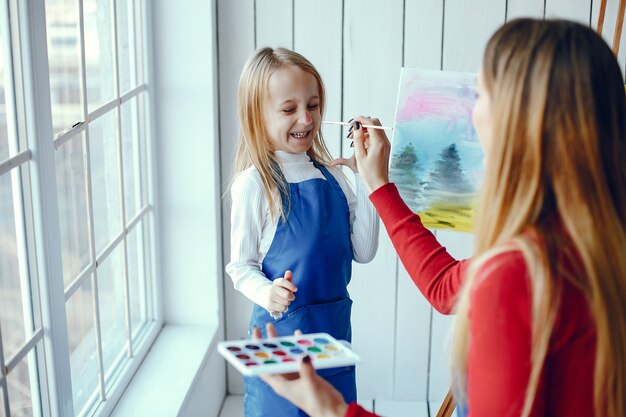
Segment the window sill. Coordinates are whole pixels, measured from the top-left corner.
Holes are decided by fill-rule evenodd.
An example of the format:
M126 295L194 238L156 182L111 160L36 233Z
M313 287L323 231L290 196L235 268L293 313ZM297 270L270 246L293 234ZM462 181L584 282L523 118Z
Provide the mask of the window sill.
M215 350L218 326L199 326L165 325L127 388L121 397L110 416L115 417L141 416L162 417L168 417L177 416L184 406L189 393L192 389L211 352Z

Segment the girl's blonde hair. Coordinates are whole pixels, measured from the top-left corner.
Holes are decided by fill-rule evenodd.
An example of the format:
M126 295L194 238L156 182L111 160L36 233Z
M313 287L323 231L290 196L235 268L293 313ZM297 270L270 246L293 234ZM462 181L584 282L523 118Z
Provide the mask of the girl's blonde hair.
M234 171L235 176L253 165L259 173L272 218L277 220L278 216L284 220L289 208L289 196L288 187L283 177L267 136L263 110L268 103L269 98L268 88L270 76L278 70L290 66L295 66L313 75L317 81L319 90L319 106L320 114L324 115L325 105L325 91L323 82L317 69L303 56L293 51L283 48L264 48L258 49L246 63L240 77L238 92L238 110L240 125L240 131ZM325 165L329 165L332 159L323 139L321 130L317 129L311 147L307 152L311 159Z
M453 376L457 390L465 391L469 327L470 290L476 281L477 270L498 253L520 249L528 268L532 294L532 316L531 369L522 415L529 416L542 373L558 311L563 283L567 282L580 289L588 301L596 331L596 353L594 382L594 406L596 416L626 416L626 111L624 83L619 66L609 47L593 30L574 22L519 19L505 24L489 40L484 56L482 70L486 89L491 98L492 117L495 123L476 226L476 254L458 304L453 349ZM572 262L576 270L563 271L563 262Z

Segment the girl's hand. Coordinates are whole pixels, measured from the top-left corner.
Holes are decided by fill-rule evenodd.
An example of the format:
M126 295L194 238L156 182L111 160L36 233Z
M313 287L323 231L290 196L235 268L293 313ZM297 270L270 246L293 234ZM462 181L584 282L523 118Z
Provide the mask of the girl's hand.
M274 280L269 290L269 301L268 305L269 311L279 313L286 312L291 302L296 299L294 294L298 290L296 286L292 281L292 272L288 270L285 272L285 276Z
M344 417L348 407L341 394L331 385L317 374L311 363L309 355L302 357L299 373L294 373L274 375L261 375L261 379L273 388L276 392L313 417ZM266 327L267 337L277 337L276 331L272 323L267 323ZM260 329L254 328L253 338L261 338ZM294 334L300 334L297 330Z
M370 193L389 182L389 174L388 169L391 144L383 130L375 129L368 129L361 126L363 124L377 125L381 126L380 120L373 118L360 116L355 118L355 126L352 132L353 134L355 149L355 155L358 171L368 188Z

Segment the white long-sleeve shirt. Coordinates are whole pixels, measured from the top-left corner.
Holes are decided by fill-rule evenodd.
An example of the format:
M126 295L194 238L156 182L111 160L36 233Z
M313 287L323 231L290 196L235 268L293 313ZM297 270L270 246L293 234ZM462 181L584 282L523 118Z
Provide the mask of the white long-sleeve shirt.
M225 268L233 281L235 289L241 292L252 301L269 311L269 292L272 282L261 271L262 262L274 238L278 223L271 218L268 203L265 197L259 173L254 167L250 167L235 178L231 190L232 203L231 214L231 260ZM353 252L353 260L359 263L366 263L372 260L377 250L379 227L378 215L368 197L368 192L359 175L355 174L356 195L339 167L328 167L329 171L337 181L347 199L350 215L350 236ZM293 154L277 150L276 155L287 183L297 183L316 178L325 179L321 171L316 168L306 153Z

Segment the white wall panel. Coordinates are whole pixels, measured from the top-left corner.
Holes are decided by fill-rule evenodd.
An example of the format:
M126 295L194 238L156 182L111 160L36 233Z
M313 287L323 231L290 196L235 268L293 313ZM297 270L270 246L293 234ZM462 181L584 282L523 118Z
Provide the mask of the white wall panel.
M391 124L393 120L397 88L402 58L402 41L403 1L397 0L382 2L374 0L345 0L344 32L344 120L359 114L376 116L385 124ZM363 360L357 368L357 382L360 398L391 398L393 382L393 352L394 328L396 293L396 255L385 232L382 231L378 255L369 265L354 265L352 282L349 289L353 300L353 345ZM351 155L350 147L345 149L343 155Z
M482 56L485 45L490 36L505 20L505 2L501 0L482 0L478 1L454 0L445 1L444 20L443 51L443 70L477 72L482 61Z
M417 288L402 265L400 265L398 275L396 313L397 311L397 320L395 332L395 353L393 399L408 402L402 406L407 407L416 400L426 403L427 397L430 340L432 308Z
M546 0L545 7L546 8L545 15L546 18L558 18L578 21L589 26L590 21L591 5L591 0Z
M343 74L342 61L342 53L343 9L342 2L334 0L317 0L313 3L309 0L294 0L294 49L312 62L320 72L326 88L326 109L324 119L332 121L340 121L342 116L342 78ZM322 130L326 144L334 158L341 157L341 146L344 139L341 126L331 125L324 125ZM324 21L324 29L312 31L312 26Z
M219 94L220 102L220 145L222 184L226 187L231 176L239 130L237 114L236 99L239 76L245 62L254 50L254 9L251 2L244 0L218 0L218 51L220 90ZM245 335L252 306L250 301L242 295L234 290L232 283L228 275L224 273L225 334L227 339L241 338ZM230 201L228 197L223 203L223 232L222 241L223 245L224 265L230 260ZM242 380L238 372L228 367L228 392L233 393L243 393Z
M256 6L256 48L266 47L264 46L293 48L293 0L255 0Z
M519 17L526 17L543 18L545 10L544 7L544 0L508 0L507 7L506 20L509 21Z
M405 6L404 27L404 62L403 66L427 69L441 69L442 47L443 9L444 2L440 0L406 0Z

